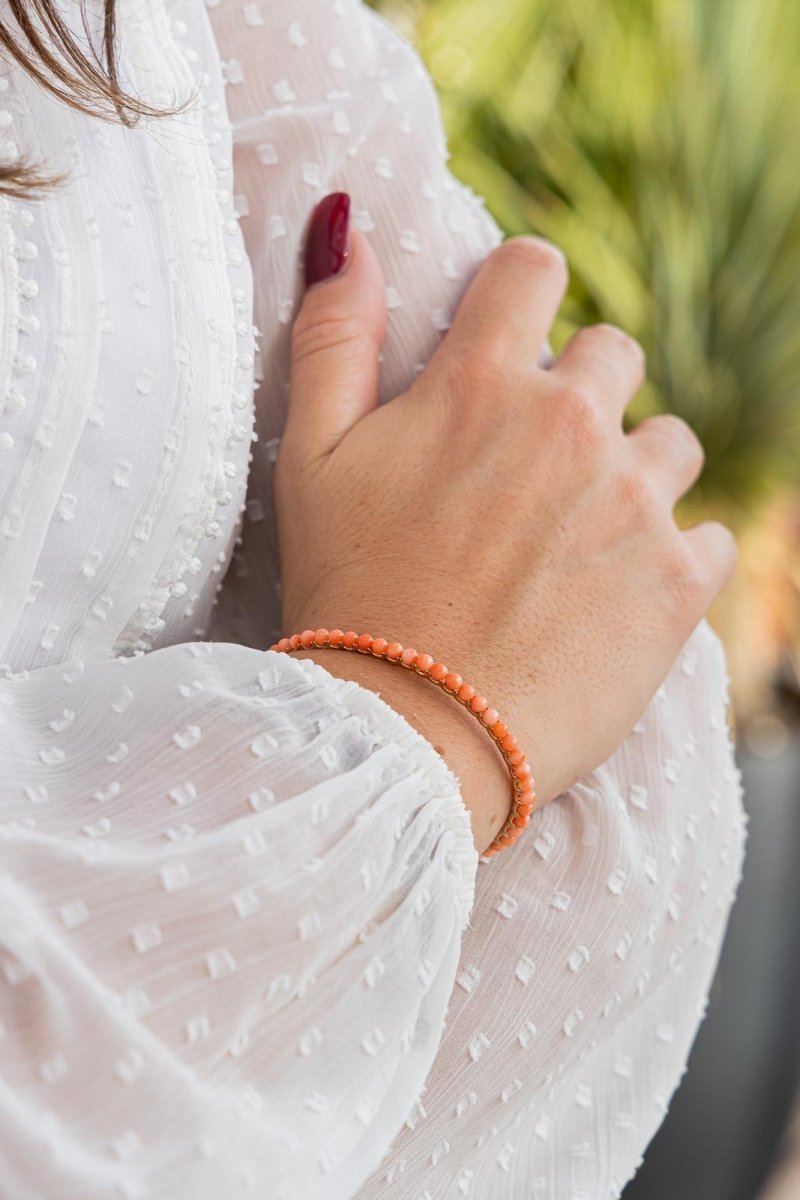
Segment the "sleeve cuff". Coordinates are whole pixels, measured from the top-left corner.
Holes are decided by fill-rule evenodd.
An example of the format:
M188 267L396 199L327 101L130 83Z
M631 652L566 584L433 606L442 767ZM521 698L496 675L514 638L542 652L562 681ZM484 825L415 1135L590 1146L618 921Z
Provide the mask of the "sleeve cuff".
M450 844L447 861L456 879L456 891L462 917L462 930L467 927L474 900L477 868L479 856L473 840L471 816L462 799L460 781L433 746L399 713L372 691L353 681L337 678L311 659L295 659L282 654L282 659L304 673L311 682L330 691L349 713L365 722L376 737L385 743L394 743L412 758L419 770L431 799L439 802L442 829Z

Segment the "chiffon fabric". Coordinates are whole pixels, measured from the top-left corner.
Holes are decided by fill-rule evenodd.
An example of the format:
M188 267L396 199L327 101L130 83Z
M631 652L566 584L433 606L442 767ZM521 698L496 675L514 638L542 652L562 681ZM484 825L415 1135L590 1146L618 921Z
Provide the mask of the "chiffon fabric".
M741 867L746 824L726 716L726 665L719 641L704 621L695 630L649 708L615 755L541 812L513 851L479 864L457 780L430 744L373 693L264 648L279 634L280 591L270 480L287 408L289 330L301 296L300 248L311 207L329 190L349 191L356 223L372 240L386 274L389 329L380 372L383 401L407 387L440 340L478 263L501 238L479 199L451 178L434 90L413 49L355 0L117 0L120 81L157 106L188 102L180 113L126 127L69 109L7 61L0 75L0 152L7 162L24 153L70 181L36 202L0 197L0 885L0 1194L10 1200L159 1199L597 1200L621 1194L682 1075L703 1012ZM99 47L103 5L88 4L89 35ZM83 37L77 6L61 2L62 17Z

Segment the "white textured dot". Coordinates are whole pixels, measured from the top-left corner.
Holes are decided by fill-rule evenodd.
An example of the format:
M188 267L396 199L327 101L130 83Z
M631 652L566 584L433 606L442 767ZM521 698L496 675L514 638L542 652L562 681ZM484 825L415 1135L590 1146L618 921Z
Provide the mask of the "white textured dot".
M170 891L174 891L179 890L188 886L190 882L190 877L189 870L186 864L182 862L169 863L161 869L160 876L162 885L165 890Z
M300 23L295 21L290 24L287 33L288 39L291 45L296 48L301 48L306 45L307 39Z
M458 975L456 981L457 985L463 989L466 993L471 993L479 981L480 977L480 971L475 965L467 965Z
M121 1082L127 1085L136 1081L141 1075L145 1066L145 1057L137 1047L130 1047L118 1058L115 1064L114 1073Z
M314 1027L302 1036L298 1044L298 1051L301 1056L308 1057L323 1042L323 1035L318 1027Z
M209 1017L205 1014L198 1014L190 1019L186 1024L185 1031L186 1043L189 1045L194 1045L207 1040L210 1036L211 1029Z
M520 1045L523 1049L527 1049L536 1035L537 1029L534 1023L530 1021L526 1021L524 1025L518 1030L517 1038Z
M270 789L265 786L261 786L250 793L248 797L248 806L255 812L259 812L271 807L275 804L276 799L274 794Z
M499 913L503 918L509 919L513 917L517 910L518 906L518 902L515 898L505 892L495 905L495 911Z
M607 879L607 888L612 894L617 895L621 894L627 881L627 874L623 869L618 867L611 872Z
M535 973L536 966L533 960L524 955L518 962L515 971L516 978L526 987Z
M190 749L197 745L201 738L202 732L199 726L195 725L189 725L174 734L172 739L175 745L183 750Z
M374 1057L378 1055L385 1044L386 1039L384 1034L380 1027L375 1026L364 1035L361 1041L361 1046L367 1054Z
M66 1074L68 1067L67 1060L63 1052L59 1051L49 1059L39 1065L37 1072L42 1081L48 1084L54 1083Z
M473 1062L477 1062L482 1056L491 1043L487 1035L483 1032L480 1032L472 1038L468 1044L468 1050L469 1056Z
M207 972L211 979L216 980L227 977L235 972L237 968L236 959L230 950L223 948L211 952L207 955L205 960Z
M140 926L134 929L131 934L131 940L135 949L141 953L144 953L162 944L163 936L161 929L156 923L148 923Z
M583 1012L579 1009L574 1009L567 1017L563 1025L563 1032L568 1037L572 1037L576 1032L578 1027L582 1022L584 1018Z
M277 151L275 146L271 143L264 142L259 144L256 149L257 156L264 165L273 165L277 164L279 160Z
M571 972L576 973L580 971L586 963L590 962L590 954L586 947L581 945L572 950L569 955L567 960L568 966Z
M167 794L172 803L179 806L183 806L197 799L197 791L195 785L190 782L186 782L177 785L170 789Z
M84 923L89 918L89 911L85 902L81 899L76 899L61 906L59 912L62 923L66 929L71 929Z
M322 928L322 920L318 911L314 911L305 915L298 920L298 932L301 940L309 940L318 934Z
M260 5L255 3L249 3L244 5L242 11L245 24L251 28L256 28L264 25L264 17Z
M283 104L289 104L298 98L295 92L289 81L284 79L277 82L272 88L273 95L278 103Z

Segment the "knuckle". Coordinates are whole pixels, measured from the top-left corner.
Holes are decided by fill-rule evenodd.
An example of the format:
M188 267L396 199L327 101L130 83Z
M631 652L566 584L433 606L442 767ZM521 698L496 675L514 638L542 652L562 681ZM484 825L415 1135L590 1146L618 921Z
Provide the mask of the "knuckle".
M600 412L592 397L578 386L572 386L561 390L558 402L560 420L573 441L587 448L594 448L604 440L604 430Z
M596 327L601 334L616 345L622 350L637 358L644 358L644 350L639 342L625 330L611 323L602 322Z
M566 283L568 276L567 261L562 251L555 245L541 238L526 235L511 238L502 244L495 253L504 258L520 262L529 269L548 272Z
M497 386L498 380L503 377L507 357L499 338L479 336L470 350L457 355L449 355L443 365L447 391L464 404L493 393Z
M708 521L709 534L716 540L718 551L719 573L722 578L727 578L734 570L738 560L739 554L738 544L735 535L729 527L718 521Z
M699 439L688 423L676 414L666 413L654 419L668 436L681 443L685 446L693 459L702 463L705 457L703 446Z
M698 556L693 553L690 548L679 540L672 542L664 556L664 566L663 573L667 592L678 607L695 609L700 598L704 596L707 589L705 574Z
M595 335L609 345L614 348L615 352L620 353L633 360L643 367L645 360L645 351L639 342L624 330L617 326L609 323L602 322L589 328L588 332L594 331Z
M717 521L706 521L702 527L702 541L696 536L690 540L681 531L670 543L665 552L664 563L667 590L678 608L690 612L695 617L706 609L716 595L720 592L735 569L738 553L735 537L728 527ZM700 526L692 530L697 535L700 531Z
M601 414L592 398L577 387L559 386L553 393L543 398L545 402L535 405L538 435L547 445L549 458L553 464L570 463L570 478L575 486L583 487L603 474L609 466L610 439L604 426Z
M637 525L649 523L657 507L657 499L656 494L646 475L638 470L620 470L616 482L616 499L627 518Z
M368 340L368 336L362 324L346 307L330 304L321 311L310 310L306 307L301 311L292 328L292 350L295 363L309 357L335 349L360 346L363 342Z
M488 321L477 332L470 347L446 356L447 372L450 386L466 400L502 393L507 396L515 391L525 373L525 364L520 362L519 356L504 326L496 321Z

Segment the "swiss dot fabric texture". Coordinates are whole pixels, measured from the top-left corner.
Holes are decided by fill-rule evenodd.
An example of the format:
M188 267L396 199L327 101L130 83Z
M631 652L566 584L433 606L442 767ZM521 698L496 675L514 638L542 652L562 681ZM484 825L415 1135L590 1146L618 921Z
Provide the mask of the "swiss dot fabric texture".
M451 178L434 90L413 49L355 0L117 0L121 82L156 105L196 96L185 113L128 128L82 116L47 95L10 62L0 72L0 152L8 161L21 151L71 175L70 184L37 203L0 198L0 1001L0 1194L10 1200L367 1200L598 1200L619 1196L665 1112L699 1025L741 868L745 820L726 719L726 666L718 638L701 623L642 719L612 759L541 812L513 851L478 865L456 779L428 743L372 693L332 678L322 667L262 651L282 632L271 475L286 414L289 329L301 295L300 249L310 209L329 190L350 192L355 222L372 240L386 274L389 327L380 376L384 401L406 387L436 347L477 264L501 238L478 198ZM62 17L82 36L78 6L61 0ZM103 6L89 2L90 29L98 46Z

